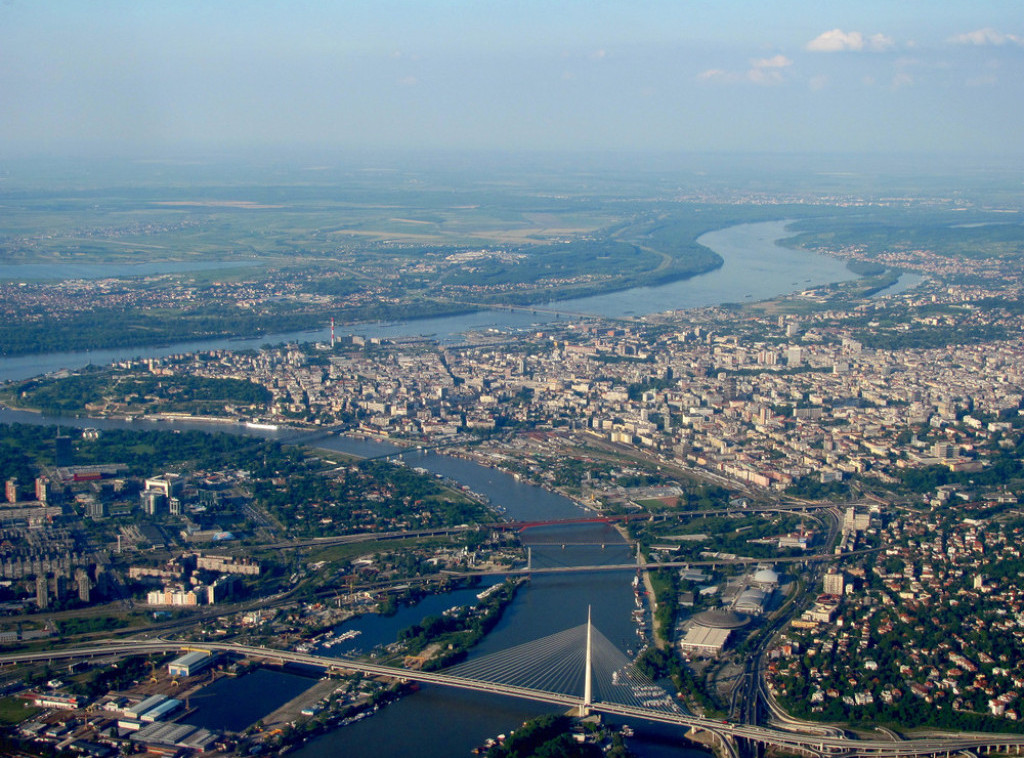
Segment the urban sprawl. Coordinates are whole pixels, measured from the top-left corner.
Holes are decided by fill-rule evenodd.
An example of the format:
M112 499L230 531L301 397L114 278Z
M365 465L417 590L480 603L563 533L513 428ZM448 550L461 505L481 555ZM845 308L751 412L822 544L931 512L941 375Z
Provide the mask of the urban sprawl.
M1024 514L1019 507L1024 481L1024 323L1016 283L950 285L952 262L922 253L888 261L924 273L925 282L903 294L848 300L819 287L763 304L709 308L615 320L567 315L526 329L493 328L468 335L460 346L423 339L396 341L348 335L251 351L218 350L123 362L104 370L105 391L82 408L91 417L205 420L272 430L290 427L383 439L406 448L441 448L568 495L598 515L616 518L624 534L640 545L644 566L670 578L650 588L651 605L685 608L667 623L638 618L652 645L673 647L706 695L685 700L692 709L730 717L726 671L749 651L761 656L770 697L797 719L1015 731L1024 679ZM325 564L250 559L237 551L240 538L269 543L297 537L259 496L249 471L152 470L135 482L118 460L75 467L66 431L52 467L30 482L7 481L2 568L11 614L44 611L70 594L86 605L132 588L137 594L119 599L159 613L184 607L213 607L204 637L309 650L331 637L308 638L350 616L387 604L378 588L413 576L522 565L525 558L512 539L495 531L468 546L411 548L412 560L385 546L342 563L330 580L349 584L335 599L296 599L263 609L241 607L246 591L277 574L294 585ZM219 660L206 651L183 656L130 696L103 695L91 710L56 677L29 690L35 707L84 713L77 722L39 717L22 727L57 743L86 735L101 713L146 735L182 704L158 683L199 682ZM303 528L310 536L396 533L455 526L406 497L406 510L384 517L373 506L395 495L392 484L362 488L363 508ZM259 389L254 398L191 411L176 388L194 380L232 381ZM384 689L377 681L339 686L301 714L313 718L328 703L366 706ZM159 518L162 531L143 518L118 524L115 544L82 543L75 518L101 522L133 514ZM243 534L233 534L202 515L226 500L239 500ZM5 645L53 638L53 626L32 623L1 633ZM233 748L216 735L192 730L171 744L190 749ZM502 520L479 496L456 489L477 524ZM332 459L323 465L337 483L366 477L353 463ZM441 647L391 650L409 666L423 666ZM20 385L8 403L32 406L39 382ZM791 615L777 633L755 637L782 613ZM464 626L487 610L462 611ZM62 372L46 382L73 380L77 372ZM131 493L118 506L110 488ZM249 733L273 744L270 732Z

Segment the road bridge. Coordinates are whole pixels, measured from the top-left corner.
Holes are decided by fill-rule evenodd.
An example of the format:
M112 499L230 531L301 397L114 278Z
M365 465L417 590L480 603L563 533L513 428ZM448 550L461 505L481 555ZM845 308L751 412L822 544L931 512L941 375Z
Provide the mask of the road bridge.
M656 687L636 672L620 665L621 659L608 652L611 645L588 624L442 671L423 671L397 668L362 660L227 643L200 643L190 647L276 662L316 667L326 670L356 671L364 674L515 697L556 706L683 727L712 735L730 756L738 755L738 740L804 755L840 758L863 756L874 758L909 758L913 756L946 756L996 753L1024 754L1024 735L960 733L910 738L899 741L888 739L857 739L807 723L816 733L793 731L800 725L791 721L787 730L773 725L743 724L706 718L683 712L671 697L659 697ZM191 645L187 643L161 640L123 640L44 651L0 655L0 665L78 658L123 656L175 652ZM583 689L572 692L536 685L532 678L552 669L554 659L570 667L583 660ZM566 655L566 645L577 648L581 628L587 640L583 653L574 657ZM592 679L595 670L607 672L609 666L616 666L609 681ZM496 669L509 670L508 676L480 675ZM613 696L618 689L631 695L621 702ZM554 674L565 680L565 671Z
M479 576L503 575L508 576L548 573L575 573L591 571L636 571L638 567L636 563L617 564L606 564L538 567L530 565L523 567L473 571L441 570L442 575L464 578ZM712 567L726 565L755 565L766 562L763 558L731 557L695 560L666 561L646 564L640 567L644 570L654 570L662 568L684 568L706 566ZM818 554L803 556L775 557L770 560L774 563L827 563L878 551L878 548L859 551L852 551L840 554ZM559 545L568 543L555 542L542 544Z
M722 516L749 515L763 513L802 513L817 510L833 508L836 504L826 503L782 503L778 504L695 511L676 511L660 513L597 514L569 519L558 519L523 521L509 521L487 524L487 528L520 531L538 527L559 526L592 523L617 523L638 521L653 522Z

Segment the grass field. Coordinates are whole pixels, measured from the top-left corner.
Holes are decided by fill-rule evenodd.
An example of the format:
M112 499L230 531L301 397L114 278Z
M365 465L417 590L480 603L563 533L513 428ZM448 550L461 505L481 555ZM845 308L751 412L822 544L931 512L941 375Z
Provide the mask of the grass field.
M29 705L28 701L15 697L5 697L0 699L0 724L11 725L19 723L41 712L42 709Z
M430 540L418 539L390 540L383 542L371 541L312 549L310 553L303 556L306 561L312 563L323 561L330 563L344 562L357 558L378 553L436 546L449 546L453 543L447 538L438 538Z

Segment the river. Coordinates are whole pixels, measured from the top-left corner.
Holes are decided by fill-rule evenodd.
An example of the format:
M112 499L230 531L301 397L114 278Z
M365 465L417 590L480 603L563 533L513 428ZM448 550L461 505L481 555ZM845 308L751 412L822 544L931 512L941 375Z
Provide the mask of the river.
M906 292L916 287L925 281L925 277L921 274L904 272L894 283L875 293L872 298L880 298L901 293Z
M736 225L704 234L696 240L719 255L724 261L719 268L701 275L652 287L641 287L584 298L558 301L549 306L570 312L593 313L609 316L641 316L665 311L763 300L824 284L850 280L856 277L841 259L785 247L778 243L791 235L786 231L789 221L781 220Z
M553 709L511 698L483 695L430 686L389 706L373 717L324 735L293 754L305 758L325 758L342 754L349 758L377 758L382 755L412 755L433 757L466 756L487 738L516 729L524 720ZM636 653L640 643L630 614L635 606L631 583L633 571L608 571L585 574L536 574L507 608L497 627L471 652L471 658L497 652L584 624L590 609L594 626L624 652ZM406 457L411 464L459 481L503 508L511 519L523 520L578 518L588 512L571 500L473 462L442 455L414 453ZM570 526L537 527L523 534L523 543L532 544L534 565L593 565L630 563L633 555L619 533L607 524L582 524ZM641 756L706 757L707 753L685 746L682 730L637 726L629 745ZM340 447L348 446L343 437L330 440ZM360 629L360 619L343 627Z
M652 287L641 287L589 297L548 302L544 307L571 313L587 313L610 317L639 316L658 312L708 306L728 302L758 301L817 285L856 278L840 259L787 248L776 243L787 237L787 220L736 225L702 235L698 241L722 257L723 265L709 273ZM144 347L20 356L0 359L0 381L22 379L63 369L73 369L139 357L144 358L215 349L256 349L268 344L329 340L328 313L320 328L241 339L194 340L161 347ZM495 310L409 321L338 325L337 333L392 339L427 336L445 343L463 342L465 333L474 331L526 329L555 320L554 315L521 311Z
M341 755L351 758L409 754L431 758L466 755L489 737L515 729L528 718L551 711L549 707L512 698L424 686L419 692L393 703L373 716L317 738L293 754L313 758ZM638 652L639 640L631 615L634 606L631 571L601 571L592 573L535 575L507 608L497 627L470 653L474 657L506 649L584 624L590 609L595 627L624 652ZM407 452L409 463L455 480L484 495L516 520L568 519L589 513L571 500L474 462L435 453ZM593 565L630 563L633 556L617 530L606 524L537 527L523 534L524 543L533 545L534 565ZM241 426L193 422L173 423L142 420L130 424L121 420L53 417L0 408L0 423L54 424L67 427L189 429L226 432L271 438L296 435L293 430L251 430ZM351 647L366 648L393 638L397 631L454 605L470 603L476 591L458 590L447 596L432 596L416 607L400 609L398 617L387 619L368 616L347 622L340 628L360 630ZM646 757L706 758L707 753L685 746L682 730L635 724L636 736L629 741L635 752ZM313 438L317 447L365 456L396 452L394 445L338 436ZM251 713L254 695L240 690L231 696L237 699L237 709L220 699L209 719L234 724L238 713ZM199 713L190 720L200 725L205 719ZM344 654L347 648L337 647L330 652Z
M548 307L570 312L625 316L768 298L816 285L854 278L842 261L780 247L776 242L785 236L786 221L739 225L703 235L699 240L724 258L723 266L707 274L658 286L550 303ZM514 729L523 721L549 708L511 698L474 694L437 687L425 687L369 718L322 736L293 753L304 758L344 755L350 758L411 754L428 758L466 755L487 738ZM471 652L473 657L499 651L583 624L591 609L595 627L624 651L637 652L638 639L633 621L632 571L536 575L511 603L496 628ZM582 515L585 509L568 499L472 462L433 453L414 453L411 463L467 485L517 520L565 519ZM155 348L0 359L0 379L18 379L56 370L135 357L153 357L196 350L255 347L270 343L328 339L328 328L313 331L274 335L248 340L208 340ZM523 539L534 544L533 559L536 564L573 565L631 562L630 550L617 532L605 524L532 528ZM446 342L461 341L466 331L527 328L554 318L525 312L491 311L408 322L342 327L341 332L390 338L425 335ZM359 629L362 648L393 633L397 624L407 625L467 599L460 595L427 601L422 607L403 609L392 623L367 617L349 622L344 629ZM640 725L630 747L641 756L686 758L708 755L683 744L682 730ZM366 456L397 451L393 446L341 437L316 438L316 446ZM46 423L107 428L126 425L115 420L57 419L0 409L0 422ZM161 422L157 428L191 428L251 434L271 438L293 432L248 430L236 425ZM141 429L156 422L139 421L131 426Z

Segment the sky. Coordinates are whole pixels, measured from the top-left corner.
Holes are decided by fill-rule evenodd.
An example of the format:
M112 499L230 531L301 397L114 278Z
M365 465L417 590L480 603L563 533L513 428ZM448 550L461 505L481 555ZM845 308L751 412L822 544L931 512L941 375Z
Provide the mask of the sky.
M269 2L265 0L0 0L0 155L90 152L133 157L202 149L311 149L561 151L950 153L1020 156L1024 149L1024 16L1018 0L756 0L369 0Z

